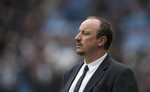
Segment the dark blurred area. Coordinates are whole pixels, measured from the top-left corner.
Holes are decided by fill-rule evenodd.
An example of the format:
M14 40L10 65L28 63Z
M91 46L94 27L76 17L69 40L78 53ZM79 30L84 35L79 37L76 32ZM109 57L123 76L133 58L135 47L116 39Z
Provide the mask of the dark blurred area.
M132 68L136 75L139 88L139 92L150 92L150 27L150 0L0 0L0 92L59 92L63 76L66 70L70 69L74 65L78 62L82 62L82 59L76 54L75 49L75 42L74 38L78 31L78 28L80 24L86 17L91 15L100 16L110 21L113 27L114 31L114 39L111 47L109 52L115 59L127 65Z

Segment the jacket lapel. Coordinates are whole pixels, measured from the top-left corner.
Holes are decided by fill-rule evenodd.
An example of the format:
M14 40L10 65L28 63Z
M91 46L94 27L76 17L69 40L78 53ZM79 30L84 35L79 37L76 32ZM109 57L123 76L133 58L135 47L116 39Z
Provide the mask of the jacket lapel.
M70 87L76 76L81 67L82 67L83 63L80 63L76 68L72 70L69 74L70 75L68 79L69 80L66 85L64 89L65 90L67 91L65 92L69 92Z
M102 63L98 68L94 74L89 81L84 90L84 92L89 92L94 86L95 85L98 83L103 76L105 72L105 71L108 67L110 62L110 59L108 55L107 56Z

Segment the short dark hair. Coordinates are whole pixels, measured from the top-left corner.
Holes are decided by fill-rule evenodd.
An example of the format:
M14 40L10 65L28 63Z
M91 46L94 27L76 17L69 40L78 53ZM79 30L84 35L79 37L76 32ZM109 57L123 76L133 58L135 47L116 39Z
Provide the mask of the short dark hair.
M113 37L113 30L109 22L104 19L100 17L92 16L86 18L89 19L98 19L101 23L101 24L96 36L97 39L102 36L106 36L107 38L107 40L105 44L104 45L104 49L107 50L108 50L112 41Z

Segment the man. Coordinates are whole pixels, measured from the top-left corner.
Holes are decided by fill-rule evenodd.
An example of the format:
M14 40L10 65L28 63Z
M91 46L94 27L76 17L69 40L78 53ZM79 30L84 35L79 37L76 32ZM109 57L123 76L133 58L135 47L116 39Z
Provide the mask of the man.
M113 34L112 29L109 23L105 20L101 18L95 17L89 17L80 25L79 30L77 36L75 37L76 43L76 52L81 56L84 58L84 62L82 62L75 66L69 71L66 74L63 81L62 85L61 92L138 92L138 90L136 80L134 75L132 71L126 66L113 60L107 53L107 51L109 48L112 41L112 38ZM86 68L86 69L83 68L87 67Z

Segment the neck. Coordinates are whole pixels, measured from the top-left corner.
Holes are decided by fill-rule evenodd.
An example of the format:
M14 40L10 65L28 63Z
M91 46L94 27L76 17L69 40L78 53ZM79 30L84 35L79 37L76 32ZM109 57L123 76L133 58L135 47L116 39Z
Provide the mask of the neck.
M101 57L108 52L104 51L101 51L103 52L98 52L95 54L91 54L88 56L84 57L84 59L87 65L88 64L94 62L96 60Z

